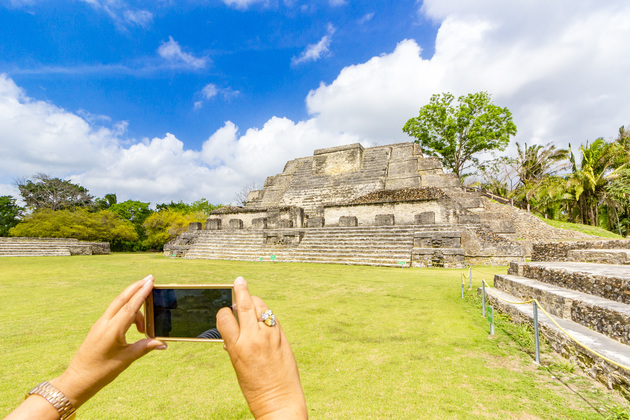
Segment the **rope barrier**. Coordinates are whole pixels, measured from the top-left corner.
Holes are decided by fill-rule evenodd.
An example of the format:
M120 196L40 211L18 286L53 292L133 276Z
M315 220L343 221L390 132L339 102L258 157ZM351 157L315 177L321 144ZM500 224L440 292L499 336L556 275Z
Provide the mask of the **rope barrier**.
M497 295L495 295L496 298L502 301L512 304L529 304L535 301L538 306L555 325L565 334L572 340L577 344L586 350L606 361L614 366L626 371L630 372L630 367L625 366L618 363L610 359L582 343L574 337L556 322L556 321L542 306L538 300L534 298L527 301L521 302L512 302L504 299ZM486 281L482 279L482 283L483 283L489 288L491 288Z

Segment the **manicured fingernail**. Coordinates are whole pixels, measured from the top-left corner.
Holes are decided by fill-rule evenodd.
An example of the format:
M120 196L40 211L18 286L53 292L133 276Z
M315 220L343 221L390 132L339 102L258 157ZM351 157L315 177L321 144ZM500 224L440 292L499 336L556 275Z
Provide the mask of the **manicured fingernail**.
M246 282L244 278L239 276L239 277L236 278L234 283L235 285L239 285L246 284Z

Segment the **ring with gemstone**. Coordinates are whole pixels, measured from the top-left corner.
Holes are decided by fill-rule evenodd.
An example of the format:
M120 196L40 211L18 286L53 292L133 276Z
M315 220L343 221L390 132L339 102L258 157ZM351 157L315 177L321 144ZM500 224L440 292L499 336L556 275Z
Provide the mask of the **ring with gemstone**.
M270 310L265 310L261 315L260 323L261 322L262 322L266 325L271 327L276 325L276 318L272 311Z

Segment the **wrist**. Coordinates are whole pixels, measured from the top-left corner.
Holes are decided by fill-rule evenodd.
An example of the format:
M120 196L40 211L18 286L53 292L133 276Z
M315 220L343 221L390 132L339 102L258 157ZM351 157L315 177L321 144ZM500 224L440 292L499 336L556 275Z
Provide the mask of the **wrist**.
M308 419L308 414L307 409L305 404L295 404L286 406L274 411L258 416L254 414L255 420L274 420L297 419Z
M65 395L75 408L77 409L96 393L89 393L89 387L85 386L80 377L67 369L63 374L49 382L56 388Z

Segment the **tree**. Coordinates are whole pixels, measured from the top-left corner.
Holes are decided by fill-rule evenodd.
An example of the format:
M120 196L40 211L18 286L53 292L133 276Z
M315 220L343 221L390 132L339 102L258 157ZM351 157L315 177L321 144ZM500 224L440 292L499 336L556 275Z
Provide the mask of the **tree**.
M23 212L23 208L17 205L15 199L11 196L0 196L0 236L8 236L8 233L11 228L17 225L20 221L19 219Z
M569 145L572 172L567 183L567 189L576 205L572 207L574 217L584 224L597 225L599 221L599 206L605 198L606 187L626 165L619 165L617 160L621 147L616 143L608 143L602 138L598 138L591 145L580 146L582 157L579 166L577 160Z
M194 222L204 222L206 218L206 214L202 212L186 213L173 209L165 209L154 213L146 219L143 225L147 233L147 238L143 244L146 247L161 249L166 243L180 234L187 231L189 223Z
M544 146L540 145L536 145L528 146L526 142L523 147L517 142L517 152L516 165L520 183L523 185L534 182L538 182L547 176L552 175L560 171L569 167L568 157L570 153L565 149L558 149L550 143Z
M417 139L426 154L438 157L444 166L452 171L460 178L464 175L464 171L474 164L478 164L477 154L495 150L503 150L507 147L510 137L516 134L517 129L512 120L512 113L506 108L502 108L492 104L490 95L486 92L480 92L458 97L459 105L453 106L454 96L449 93L437 94L433 95L429 103L421 108L418 117L409 119L403 128L404 132Z
M75 238L81 240L114 242L119 241L136 241L138 237L131 223L120 219L116 213L109 211L90 212L86 207L73 210L58 210L44 209L38 210L25 217L23 222L14 227L10 231L10 236L69 238Z
M102 198L96 198L95 201L96 206L101 210L107 210L113 205L117 203L117 198L116 194L110 193L111 194L107 194Z
M235 195L233 199L235 204L239 206L244 206L247 204L247 200L250 192L260 189L254 181L253 181L243 186Z
M47 208L54 211L84 206L89 206L93 205L93 196L89 195L87 189L81 186L59 178L52 178L45 174L39 173L32 178L35 180L16 180L16 183L27 207L34 209L42 209Z

